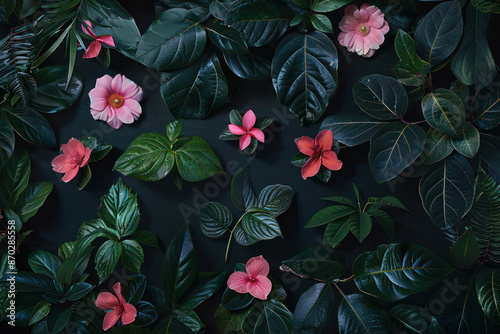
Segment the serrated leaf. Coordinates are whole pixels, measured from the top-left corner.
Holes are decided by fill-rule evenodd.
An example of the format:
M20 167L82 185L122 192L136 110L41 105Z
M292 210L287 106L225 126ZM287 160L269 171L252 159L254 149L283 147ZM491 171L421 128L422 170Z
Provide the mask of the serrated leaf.
M227 232L233 221L233 216L227 207L217 202L207 202L198 208L198 212L201 230L207 236L211 238L218 238L222 236Z
M99 278L99 285L103 282L110 276L116 265L119 259L122 252L122 245L118 242L114 240L107 240L101 245L97 251L95 259L96 268Z
M123 263L124 267L133 272L140 273L141 266L144 261L144 253L142 248L138 242L134 240L123 240L121 243L122 247L121 262Z
M180 174L183 179L189 182L195 182L203 180L223 172L221 164L218 158L209 144L203 138L196 136L192 136L192 139L185 143L185 144L175 151L175 160Z

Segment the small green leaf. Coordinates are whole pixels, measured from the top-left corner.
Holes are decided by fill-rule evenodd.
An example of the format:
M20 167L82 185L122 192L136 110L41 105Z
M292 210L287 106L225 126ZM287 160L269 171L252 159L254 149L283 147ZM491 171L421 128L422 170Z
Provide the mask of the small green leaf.
M134 272L140 273L140 268L144 260L144 253L142 248L138 242L134 240L125 240L121 242L122 248L121 261L125 268Z
M233 221L233 217L231 213L227 207L217 202L208 202L198 207L198 212L201 230L207 236L211 238L218 238L222 236L227 232L229 227Z
M137 230L130 238L144 245L145 245L158 249L160 249L158 242L158 240L155 234L149 231L145 230Z
M355 208L350 206L342 205L334 205L336 206L331 206L323 209L317 212L304 227L309 228L319 226L335 221L339 219L350 215L356 212Z
M226 288L222 298L222 306L228 310L233 311L238 311L244 309L251 304L254 299L254 297L248 293L242 294L236 292L236 291Z
M221 164L218 158L208 143L202 138L197 136L193 136L192 139L175 151L175 158L181 177L188 182L195 182L203 180L223 172Z
M449 136L433 128L430 128L426 136L426 140L423 151L421 157L424 164L433 164L442 160L452 153L454 149Z
M95 261L96 265L96 269L99 277L99 285L103 282L110 276L116 265L119 259L122 252L122 245L118 242L114 240L107 240L100 246L96 254Z
M315 0L312 4L311 9L316 12L327 13L327 12L331 12L340 8L347 4L351 3L353 1L351 0Z
M370 217L365 211L360 213L356 213L351 215L348 220L349 229L358 240L360 243L370 234L372 226L372 222Z
M439 88L429 93L422 99L421 104L424 116L429 125L441 132L453 137L460 136L460 131L465 124L465 109L462 100L454 93L449 90Z
M30 326L40 321L48 315L50 311L50 308L51 304L45 301L40 301L42 302L37 303L31 314L29 321Z
M451 142L456 151L468 158L473 158L479 150L480 144L480 135L478 130L474 126L470 124L466 124L462 129L458 131L458 136L451 138Z
M180 134L182 130L182 124L183 120L179 120L175 120L167 123L166 129L166 133L167 137L170 142L174 142Z
M246 213L241 221L241 225L244 231L252 238L259 241L262 240L268 240L272 239L276 237L282 237L281 231L277 221L274 217L266 213L262 212L253 212L251 213Z
M368 198L368 204L371 204L385 206L389 206L398 208L403 209L408 211L408 209L396 198L392 196L386 196L381 198L371 197Z
M327 33L334 33L332 25L330 20L326 15L320 14L314 14L309 17L315 29L322 32Z
M261 190L258 197L256 206L265 210L274 217L276 217L284 213L290 207L293 197L295 193L293 189L286 185L277 184L267 186Z
M391 69L400 82L406 85L419 86L426 84L426 76L430 70L430 64L420 59L416 53L415 43L411 37L407 33L402 30L399 30L395 39L395 49L400 61Z
M473 232L473 228L468 228L454 243L450 251L450 257L454 265L460 268L468 269L474 263L479 259L480 252L479 245Z
M333 247L337 246L346 237L350 230L349 223L349 216L345 216L334 221L328 224L325 230L323 238L323 242Z

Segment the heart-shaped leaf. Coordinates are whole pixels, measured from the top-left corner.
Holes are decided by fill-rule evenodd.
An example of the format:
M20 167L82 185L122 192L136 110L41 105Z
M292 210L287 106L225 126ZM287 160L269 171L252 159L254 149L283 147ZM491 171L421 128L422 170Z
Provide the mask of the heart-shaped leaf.
M360 294L345 295L340 305L338 311L338 315L339 333L344 334L386 333L391 333L391 322L388 313L371 298Z
M241 225L244 231L252 238L256 240L268 240L272 239L276 237L282 237L281 231L277 221L273 216L267 213L263 212L252 212L245 214L241 221Z
M300 296L295 308L293 320L293 332L300 333L320 333L328 322L333 314L332 310L334 306L334 292L330 284L322 283L317 283L310 288Z
M454 148L451 141L449 136L433 128L430 128L426 136L426 140L421 157L423 164L433 164L442 160L446 157L453 152Z
M227 207L217 202L208 202L198 207L198 212L201 230L207 236L211 238L218 238L222 236L227 232L229 227L233 221L233 217L231 213Z
M328 104L337 88L338 55L335 46L325 34L316 31L304 34L295 32L288 35L281 41L276 50L271 69L273 85L281 103L288 107L304 124L312 124L318 121L325 111Z
M196 136L192 136L192 139L187 142L175 151L175 159L180 174L183 179L189 182L195 182L204 180L222 172L223 170L220 161L209 144L203 138Z
M284 213L290 207L293 197L295 193L291 187L285 185L277 184L275 185L270 185L263 188L259 194L257 201L257 207L263 209L272 216L276 217Z
M331 130L336 140L348 146L356 146L370 140L374 133L387 123L377 120L365 115L333 115L325 118L321 126L321 130L327 129Z
M437 89L424 96L421 103L423 114L428 123L437 130L450 136L460 136L460 131L465 124L465 109L462 100L454 93L449 90L443 89Z
M451 139L451 142L456 151L461 154L468 158L473 158L479 150L480 142L480 135L478 130L474 126L470 124L466 124L459 132L458 136Z
M500 270L489 268L482 268L478 273L476 279L476 291L479 303L484 312L488 318L490 320L497 325L500 325L500 307L497 302L500 297Z

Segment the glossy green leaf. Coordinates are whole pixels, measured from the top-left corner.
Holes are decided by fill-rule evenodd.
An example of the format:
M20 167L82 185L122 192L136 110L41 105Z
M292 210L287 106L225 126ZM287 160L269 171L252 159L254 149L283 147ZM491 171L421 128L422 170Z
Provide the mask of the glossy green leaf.
M293 189L286 185L277 184L267 186L261 190L258 197L256 206L263 209L272 216L276 217L284 213L290 207L293 197L295 193Z
M426 136L426 140L423 151L421 157L423 164L433 164L442 160L452 153L454 149L451 140L449 136L433 128L430 128Z
M311 21L311 22L315 29L324 33L334 33L331 21L330 20L326 15L320 14L314 14L310 16L309 17Z
M295 307L293 322L293 332L308 334L320 333L328 322L333 314L332 310L334 306L334 292L330 284L322 283L318 283L314 285L301 295Z
M155 322L158 318L157 310L155 308L152 304L146 301L140 301L140 302L136 304L137 314L136 318L134 322L134 326L146 327L147 326Z
M332 222L339 219L350 215L356 212L355 208L350 206L342 205L337 205L333 206L330 206L319 211L315 214L305 226L307 228L319 226Z
M414 162L422 153L426 138L426 134L418 125L408 124L404 124L400 122L392 122L385 125L374 134L371 139L369 156L370 166L375 178L379 182L384 182L393 179Z
M316 12L326 13L329 12L336 10L352 2L352 0L315 0L312 4L311 9Z
M180 120L175 120L167 123L166 130L166 134L169 141L174 142L179 136L182 130L182 125L183 121L182 119Z
M455 241L450 251L450 257L454 265L460 268L468 269L474 263L479 259L480 252L479 245L473 232L473 228L469 228Z
M466 124L462 129L458 131L458 136L451 138L451 142L456 151L461 154L468 158L473 158L479 150L480 142L480 135L478 131L474 126L470 124Z
M496 14L500 14L500 5L497 1L493 0L471 0L471 4L481 11L486 12L490 12Z
M237 225L236 227L235 225L233 236L236 242L241 245L244 246L248 246L260 241L255 239L249 235L247 233L241 226Z
M420 180L419 190L424 208L431 218L435 225L443 229L450 228L457 224L471 208L473 203L475 187L474 182L474 172L468 161L462 156L457 154L453 154L440 163L432 166Z
M417 28L414 36L418 55L433 67L442 63L456 48L461 38L463 30L463 25L461 8L459 2L455 0L441 3L432 9L420 22Z
M198 272L194 281L192 285L186 294L179 303L183 309L190 310L195 308L208 299L215 293L217 292L225 281L226 275L226 271L220 271L218 272Z
M71 301L76 301L81 299L87 295L92 290L94 286L88 283L82 282L75 284L71 286L67 293L67 299Z
M194 135L191 140L186 143L176 151L175 158L181 177L188 182L194 182L203 180L222 172L222 167L218 158L208 143L202 138Z
M126 301L134 305L138 303L141 300L146 288L147 283L145 275L134 275L129 277L121 282L122 293Z
M365 293L375 296L382 299L392 301L399 300L413 294L424 291L433 286L455 270L452 267L426 248L415 244L392 244L388 245L381 245L373 252L362 253L356 260L353 265L354 280L359 289Z
M79 169L78 173L72 181L75 186L76 186L78 190L81 190L87 185L91 178L92 174L89 164L88 164L82 168Z
M392 332L390 319L388 313L374 301L374 300L367 296L359 294L345 295L340 305L338 311L338 319L339 333L344 334L364 334L373 333L388 334Z
M392 71L400 82L406 85L417 86L421 86L427 83L426 76L430 70L430 64L419 58L416 52L415 43L411 37L411 36L402 30L399 30L395 39L395 49L400 61L396 65L391 68Z
M227 232L233 221L233 216L227 207L217 202L207 202L202 205L198 208L198 212L200 225L202 232L207 236L211 238L218 238L222 236Z
M372 222L370 216L365 211L360 213L356 213L351 215L348 220L349 229L358 240L360 243L370 234L372 226Z
M318 121L325 111L328 104L337 88L337 81L338 57L336 48L331 41L325 34L316 31L305 34L297 32L288 35L281 41L276 50L272 66L272 81L280 102L289 108L300 119L303 124L312 124Z
M47 251L37 250L30 253L28 258L28 262L31 269L36 273L45 275L49 277L55 277L56 273L59 268L61 264L61 260L57 256Z
M5 118L0 114L0 168L8 161L12 154L14 150L15 142L15 137L14 132L12 128Z
M349 216L344 217L336 220L328 224L325 230L323 238L323 242L333 247L337 246L342 240L346 237L350 230L349 223Z
M225 334L234 332L241 331L241 326L243 321L250 309L245 309L237 311L232 311L227 309L222 306L219 306L216 311L214 315L216 322L218 328L221 333Z
M252 238L259 241L262 240L268 240L272 239L276 237L282 237L281 231L277 221L273 216L267 213L263 212L252 212L250 213L246 213L241 220L241 226L246 233Z
M235 174L231 182L231 199L236 208L240 210L244 211L250 208L257 206L257 197L250 183L248 175L248 167L244 167L239 171ZM232 121L231 122L233 124L237 124Z
M406 304L399 304L389 310L389 313L394 320L396 327L399 332L405 332L417 334L446 334L446 331L439 323L429 310L419 306Z
M363 77L356 82L353 86L353 95L356 103L365 113L379 120L384 120L403 119L405 115L408 105L408 100L406 92L402 85L398 81L393 78L377 74L372 74Z
M292 313L280 302L272 300L268 302L260 303L254 305L243 321L242 326L243 333L254 334L290 334L292 330L293 318Z
M248 293L242 294L236 292L236 291L226 288L222 298L222 306L228 310L233 311L238 311L244 309L251 304L254 299L254 297Z
M239 32L235 29L229 26L222 25L218 20L213 20L204 25L207 30L208 36L217 47L224 52L230 54L244 54L249 52L247 44L245 40Z
M233 27L240 32L250 47L258 47L269 44L281 36L286 30L293 16L289 8L284 4L279 1L257 0L241 0L232 5L227 13L225 20L225 24Z
M383 210L375 209L374 210L373 207L367 212L371 217L374 217L379 223L385 231L389 236L391 240L394 240L395 236L395 228L394 221L390 215L384 211Z
M99 278L99 285L103 282L110 276L116 265L119 259L122 252L122 245L118 242L114 240L107 240L101 245L97 251L95 259L96 268Z
M29 108L25 110L5 109L0 109L0 112L15 131L25 140L39 146L44 147L52 148L56 147L56 140L55 135L50 125L45 118L44 118L37 112Z
M232 5L237 1L235 0L213 0L210 2L209 9L211 14L218 19L224 21L226 17L227 13Z
M261 57L251 53L234 55L224 53L224 58L226 63L230 69L234 74L240 78L253 81L260 81L269 78L271 71L271 63L267 60Z
M198 17L187 9L175 8L166 11L156 18L148 29L142 36L137 48L136 55L137 60L147 66L157 70L163 71L176 70L194 63L201 55L205 49L206 39L206 33L204 28L198 21Z
M454 93L445 89L437 89L432 92L427 94L422 100L421 104L424 117L429 124L437 130L450 136L456 136L460 135L460 131L465 124L465 110L464 105L460 98Z
M150 133L145 133L134 139L127 149L118 159L115 164L113 169L118 171L128 176L147 181L157 181L165 177L173 168L175 161L175 155L171 150L169 141L165 136L157 133L152 132Z
M366 115L333 115L325 118L321 126L321 130L327 129L331 130L336 140L348 146L356 146L361 144L370 140L374 133L387 123L372 118Z
M472 110L472 115L475 123L482 129L490 130L496 127L500 122L500 76L497 76L491 85L479 91L475 98Z
M476 291L479 303L484 312L490 321L500 326L500 306L498 303L500 296L500 270L489 268L482 268L478 273L476 279Z
M48 315L50 311L50 308L51 304L45 301L40 301L42 302L37 303L34 308L32 312L29 320L29 324L30 326L40 321Z
M88 147L91 151L91 155L89 159L89 162L93 162L101 160L103 158L112 150L113 146L102 142L96 138L94 137L83 137L79 139L85 147Z
M3 208L7 208L17 202L22 193L28 185L31 168L30 158L27 152L23 150L14 152L10 159L0 170L0 201Z
M124 267L133 272L140 273L141 266L144 261L144 253L142 248L138 242L134 240L124 240L121 242L122 248L121 262L123 263Z
M331 196L329 197L325 197L320 199L332 202L349 206L356 208L357 206L349 198L342 196Z
M161 91L162 97L169 110L176 118L199 119L204 119L211 116L214 112L227 102L228 96L228 83L225 77L216 54L212 53L200 59L189 67L178 70L162 73L162 80Z
M292 273L301 277L302 278L319 280L325 282L332 281L340 278L344 272L345 268L345 259L337 250L328 245L318 245L309 248L290 258L283 261L282 262L281 270Z
M392 196L386 196L381 198L373 197L369 197L367 203L370 204L378 205L383 206L389 206L399 208L404 210L408 210L398 199Z

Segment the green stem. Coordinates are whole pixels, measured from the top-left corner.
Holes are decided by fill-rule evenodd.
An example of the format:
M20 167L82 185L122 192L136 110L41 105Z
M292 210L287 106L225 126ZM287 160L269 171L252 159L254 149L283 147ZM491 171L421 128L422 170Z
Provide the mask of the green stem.
M226 249L225 256L225 262L227 262L227 260L229 249L231 242L233 234L236 228L240 222L247 213L246 211L239 219L236 223L233 229L231 230L229 238Z
M354 280L354 275L351 276L344 279L339 279L338 282L341 283L345 283L350 282Z
M367 202L364 207L362 211L360 212L365 212L366 209L369 204L373 204L369 202Z

